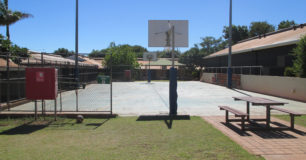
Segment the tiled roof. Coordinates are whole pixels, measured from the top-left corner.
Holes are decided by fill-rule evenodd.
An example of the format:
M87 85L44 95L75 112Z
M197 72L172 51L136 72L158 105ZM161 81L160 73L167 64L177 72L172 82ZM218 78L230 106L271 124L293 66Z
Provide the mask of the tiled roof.
M0 58L0 67L6 67L7 63L6 59L4 59ZM16 65L12 60L9 60L9 66L12 67L18 67L17 63Z
M232 54L236 54L248 52L265 49L272 48L289 45L296 44L299 40L301 37L306 35L306 24L303 24L297 27L293 27L289 29L285 29L280 31L278 31L271 33L266 34L268 35L262 36L258 36L241 42L232 46ZM203 58L206 59L219 56L223 56L228 54L228 48L219 51L207 56Z
M152 66L170 66L172 65L172 61L171 61L166 58L160 58L156 61L151 61L150 64ZM176 60L174 65L177 66L182 66L185 65L178 62ZM145 63L144 65L149 65L149 63Z

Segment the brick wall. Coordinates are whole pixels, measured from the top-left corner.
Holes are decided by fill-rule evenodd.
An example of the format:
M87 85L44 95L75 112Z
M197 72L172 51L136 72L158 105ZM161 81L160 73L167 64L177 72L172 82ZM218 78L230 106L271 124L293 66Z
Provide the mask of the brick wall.
M201 82L202 81L209 83L225 86L227 86L227 74L221 73L203 73L202 77L205 75L207 78L201 78ZM232 87L235 88L241 88L241 75L237 74L233 74L232 77ZM206 74L211 74L209 75Z

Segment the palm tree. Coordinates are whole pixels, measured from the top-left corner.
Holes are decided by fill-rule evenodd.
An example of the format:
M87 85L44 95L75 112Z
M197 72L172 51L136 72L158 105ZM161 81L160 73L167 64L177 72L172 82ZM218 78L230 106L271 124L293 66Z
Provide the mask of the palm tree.
M8 9L8 0L4 0L4 2L0 1L0 26L6 26L6 33L8 41L10 39L9 26L10 25L15 23L20 20L25 18L32 17L32 15L31 14L23 13L19 11L12 11Z

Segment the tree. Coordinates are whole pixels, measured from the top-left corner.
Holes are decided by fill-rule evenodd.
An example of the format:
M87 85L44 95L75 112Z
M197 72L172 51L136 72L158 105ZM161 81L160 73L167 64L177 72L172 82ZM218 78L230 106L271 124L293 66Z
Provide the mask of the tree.
M235 44L240 41L245 39L249 38L249 31L247 26L243 26L237 25L239 26L233 25L232 28L232 43ZM229 27L225 26L224 25L223 32L223 36L227 41L229 38Z
M89 55L87 55L91 58L100 57L105 57L108 52L108 49L104 49L98 50L93 49Z
M179 59L179 62L185 64L186 66L187 72L191 73L192 77L195 78L199 78L203 67L204 67L203 59L204 55L203 51L202 53L198 45L195 44L194 47L191 48L187 51L182 54Z
M221 37L217 39L213 37L209 36L205 36L207 37L202 38L201 37L202 41L200 44L200 45L202 48L201 47L201 51L204 55L205 56L209 55L222 49L224 49L227 43L224 41L223 41Z
M64 48L58 48L58 49L53 52L53 53L57 55L61 55L63 57L68 57L75 54L74 51L69 51L68 49Z
M286 20L282 21L278 24L278 30L291 27L296 25L295 21L292 20L292 21L287 20L285 21Z
M306 36L305 36L300 39L301 40L297 43L297 47L293 49L293 55L295 58L293 62L293 67L291 68L286 68L286 70L285 75L292 74L292 73L287 72L289 71L293 72L294 75L298 77L306 78Z
M121 47L126 48L130 50L135 53L137 58L142 58L144 52L148 52L147 49L141 46L137 45L132 46L127 44L123 45L120 45ZM110 48L115 48L116 46L117 45L113 42L111 42L108 48L99 50L92 50L92 51L89 55L89 57L105 57L105 55L109 53Z
M258 36L261 35L271 32L275 31L275 27L274 26L270 24L265 21L263 22L252 22L250 26L250 37Z
M135 46L130 46L132 47L132 51L136 53L137 58L142 58L143 57L143 53L148 52L148 50L147 49L143 47L138 45L133 45Z
M111 46L108 48L110 54L107 54L105 57L104 61L102 63L107 66L110 66L111 61L112 63L112 65L119 66L124 66L120 68L120 70L134 68L140 67L137 61L136 53L132 51L132 50L129 45L119 45L117 46ZM111 55L109 55L112 54L112 62L111 59Z
M156 51L158 59L159 58L171 58L172 56L172 51L170 50L165 50L161 51ZM175 58L179 58L180 56L180 51L176 50L174 52L174 56Z
M18 11L12 11L8 9L8 0L4 0L4 2L0 1L0 26L6 26L6 31L7 39L10 40L9 25L11 25L22 19L27 18L32 16L31 14L25 13Z
M6 39L0 33L0 54L2 55L6 55L9 51L12 60L16 63L20 63L21 61L20 57L27 57L29 56L27 48L20 47L17 45L12 43L10 40Z
M204 55L203 52L201 52L198 46L199 45L193 45L195 46L185 52L180 56L179 61L181 63L186 64L187 67L192 67L194 71L197 67L200 67L202 69L203 66L202 59Z

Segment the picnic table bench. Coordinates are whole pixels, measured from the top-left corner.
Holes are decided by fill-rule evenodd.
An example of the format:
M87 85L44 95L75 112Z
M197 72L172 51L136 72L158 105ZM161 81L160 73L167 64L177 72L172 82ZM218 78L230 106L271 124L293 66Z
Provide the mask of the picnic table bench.
M245 118L246 116L247 118L248 114L235 109L228 106L219 106L220 110L224 110L226 111L225 113L225 117L226 123L228 123L234 121L241 121L241 130L245 130ZM239 120L235 119L229 119L228 114L228 112L230 112L234 114L236 118L237 117L241 117L241 120L237 119Z
M225 115L226 123L227 123L235 121L236 122L241 122L241 129L246 131L245 126L245 122L251 123L256 125L260 127L259 128L257 127L247 128L247 130L287 130L289 129L294 130L294 120L295 116L301 116L302 114L282 108L276 107L276 105L281 105L288 104L285 102L279 102L274 100L266 99L268 98L255 97L246 96L242 97L233 97L235 101L245 101L246 103L246 113L243 112L235 109L228 106L219 106L220 110L225 110L226 112L226 117ZM275 110L289 114L291 119L290 127L270 127L271 117L271 110ZM263 119L254 118L250 119L250 104L252 104L252 106L262 106L266 107L266 117ZM241 117L241 119L229 119L228 114L228 112L234 113L235 117ZM256 123L259 121L265 121L266 123L265 127L263 129L262 124Z
M294 117L297 116L301 116L302 114L296 112L281 108L275 106L271 106L270 109L272 110L276 110L281 112L288 113L290 116L290 127L293 131L294 127Z

